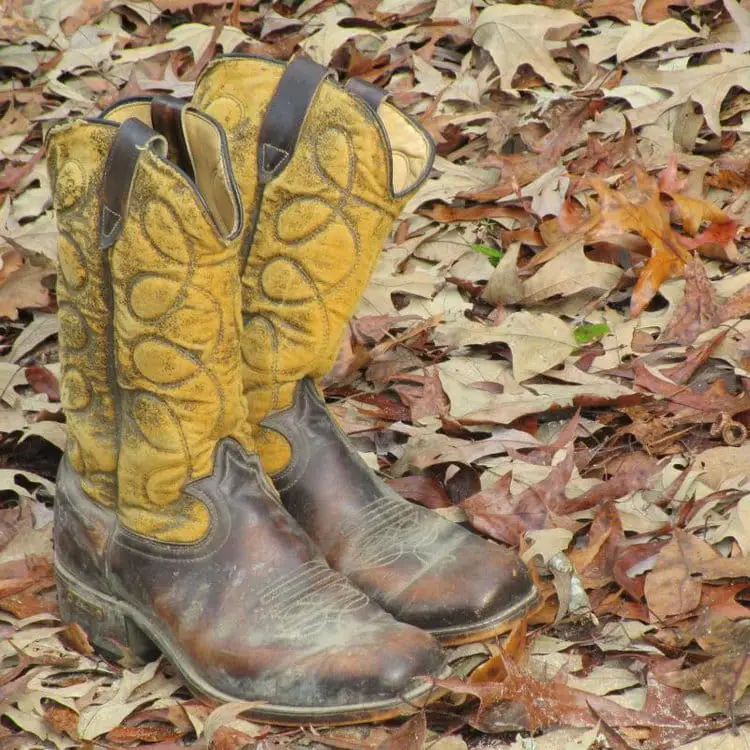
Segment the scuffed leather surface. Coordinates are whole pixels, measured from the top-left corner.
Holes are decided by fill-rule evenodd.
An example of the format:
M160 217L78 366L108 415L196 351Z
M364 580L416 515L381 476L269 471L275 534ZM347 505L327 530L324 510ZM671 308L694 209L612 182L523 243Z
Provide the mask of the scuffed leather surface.
M104 259L98 247L99 191L104 164L114 137L114 130L103 127L95 128L79 122L57 127L48 141L48 163L59 230L57 292L60 323L59 339L61 355L61 403L67 419L69 431L66 453L72 466L79 475L84 492L100 504L111 507L115 504L117 455L115 411L115 396L112 381L112 367L108 342L109 310L104 278Z
M258 58L251 61L251 69L246 60L234 60L228 58L212 61L204 70L196 86L192 103L218 121L226 131L234 174L241 191L246 224L245 233L249 231L254 223L258 183L258 145L261 126L267 107L284 71L284 65L277 62Z
M285 470L272 476L285 506L319 547L330 564L400 620L430 630L464 626L468 628L502 613L530 596L533 588L527 569L514 552L486 540L430 511L401 498L364 464L332 418L310 380L301 382L292 407L267 417L264 424L283 434L292 446L292 460Z
M255 456L247 453L229 438L218 445L213 475L191 483L185 490L209 507L213 523L207 536L193 545L175 545L151 542L120 525L114 529L109 549L109 585L115 594L131 604L153 623L151 630L170 640L176 650L170 656L184 667L189 665L215 688L231 696L301 707L341 706L394 698L410 687L414 676L440 674L445 658L434 640L419 630L394 621L338 573L331 570L300 527L280 505ZM87 547L90 538L84 536L79 543Z
M321 84L304 121L296 147L284 170L258 193L256 167L251 163L257 147L259 123L284 67L265 60L227 57L214 63L197 84L195 100L226 128L231 153L243 199L252 245L242 280L246 327L242 339L244 385L257 448L269 473L282 469L290 459L290 445L278 434L258 426L267 413L290 406L297 382L304 377L320 378L327 373L335 360L343 330L365 288L385 238L409 195L420 185L429 169L431 150L423 132L402 115L396 118L400 126L395 140L405 145L404 128L410 128L413 154L422 152L421 171L398 196L392 189L391 149L383 123L363 101L329 80ZM399 176L405 172L400 159Z
M113 510L103 507L88 496L83 489L82 476L74 469L69 455L64 455L58 471L56 485L54 537L55 560L81 579L102 590L108 590L105 559L109 541L116 525L116 516Z

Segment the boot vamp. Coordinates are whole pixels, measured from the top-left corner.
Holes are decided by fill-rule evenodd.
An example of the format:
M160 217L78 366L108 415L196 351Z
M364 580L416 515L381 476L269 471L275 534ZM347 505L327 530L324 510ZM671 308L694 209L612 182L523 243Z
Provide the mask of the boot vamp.
M396 622L337 572L333 572L300 527L287 514L263 478L257 459L249 456L232 441L224 441L217 454L215 474L188 486L187 491L207 504L214 518L208 537L195 545L160 544L118 527L111 546L111 568L117 593L131 605L135 621L185 671L193 673L227 695L272 702L301 707L341 706L391 699L415 686L415 677L440 673L445 658L433 639L419 630Z
M273 477L285 505L322 550L328 562L400 620L431 630L471 625L497 617L533 596L533 586L526 567L515 553L400 497L363 463L308 381L299 386L293 407L264 420L264 424L284 434L292 447L293 460L287 470Z
M380 491L361 515L360 523L343 526L341 544L330 558L333 566L346 574L353 583L369 593L397 618L423 628L435 630L490 620L528 598L532 585L527 569L514 552L477 536L470 531L443 518L434 512L409 503L381 483Z

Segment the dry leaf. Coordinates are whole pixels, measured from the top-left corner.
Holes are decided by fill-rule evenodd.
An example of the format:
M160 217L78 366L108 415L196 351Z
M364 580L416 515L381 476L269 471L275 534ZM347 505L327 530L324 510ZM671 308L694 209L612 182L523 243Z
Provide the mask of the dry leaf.
M509 315L501 325L491 329L492 340L506 343L510 347L513 357L513 376L520 383L540 373L551 369L564 361L577 347L570 327L557 317L547 314L535 314L524 311Z
M500 72L500 85L505 90L511 90L513 78L521 65L525 63L529 65L550 84L569 85L573 83L560 69L546 48L545 36L554 30L556 38L563 39L584 25L586 21L571 11L527 4L516 5L499 4L483 9L477 20L474 41L489 51Z
M709 128L718 135L721 131L719 109L729 90L734 86L746 89L750 88L750 61L748 55L728 54L723 55L720 62L684 70L666 71L654 71L644 67L632 67L622 83L633 83L665 89L672 93L668 98L638 108L626 114L630 122L634 128L655 122L662 114L690 99L700 105Z
M675 528L673 538L659 553L653 570L646 575L645 584L645 594L651 611L660 619L676 615L683 615L693 611L700 602L701 588L700 581L693 577L693 573L700 568L701 563L715 559L717 553L713 552L709 546L682 530Z
M671 18L652 25L631 21L624 35L617 46L616 53L618 62L622 62L636 57L646 51L682 40L693 38L698 35L684 23L675 18Z
M34 266L27 262L13 273L9 277L0 287L0 318L5 317L16 320L20 309L47 307L51 301L49 288L43 283L55 272L47 268Z

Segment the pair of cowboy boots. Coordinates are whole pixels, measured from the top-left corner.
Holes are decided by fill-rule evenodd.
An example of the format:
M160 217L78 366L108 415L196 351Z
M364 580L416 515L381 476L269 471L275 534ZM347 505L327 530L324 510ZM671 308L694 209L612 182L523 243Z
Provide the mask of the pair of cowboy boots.
M263 58L228 56L209 66L198 82L191 105L169 97L125 99L96 119L69 122L55 128L48 139L49 163L60 235L58 291L63 405L69 425L69 443L58 476L54 549L62 617L82 624L98 650L127 665L164 653L196 692L215 699L257 701L254 718L275 723L339 723L381 719L413 710L429 698L433 678L446 673L442 646L484 639L527 609L536 594L525 568L514 554L396 495L363 463L327 410L316 383L333 364L341 335L366 285L386 235L404 203L429 174L434 150L422 128L383 99L383 92L357 79L340 88L320 66L301 58L288 65Z

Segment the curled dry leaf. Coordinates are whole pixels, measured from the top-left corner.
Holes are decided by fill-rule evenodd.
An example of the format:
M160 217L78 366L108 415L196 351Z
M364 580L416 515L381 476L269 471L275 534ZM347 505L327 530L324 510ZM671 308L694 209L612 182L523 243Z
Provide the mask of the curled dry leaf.
M634 317L643 312L663 283L669 279L682 274L684 268L692 259L693 248L699 252L707 245L703 240L697 243L671 227L669 208L662 199L657 182L643 172L638 172L636 183L627 190L614 190L599 178L592 177L591 181L598 194L598 203L592 204L590 213L573 232L559 242L547 248L534 257L529 267L540 265L579 245L611 240L625 233L633 233L643 238L650 247L651 257L640 272L631 299L631 313ZM733 239L737 226L725 213L705 201L680 196L676 201L677 211L686 231L697 230L705 220L711 222L707 231L720 227L719 235L724 245Z
M717 314L717 306L715 301L713 288L706 273L704 265L700 258L696 257L686 264L684 271L686 282L685 292L682 300L674 312L672 319L660 335L660 340L666 342L675 340L684 345L691 344L699 334L715 325Z
M27 261L11 274L4 283L0 283L0 318L5 317L16 320L20 309L39 308L48 306L51 301L49 287L44 284L54 273L50 268L33 266Z
M461 505L473 526L484 533L498 540L517 546L526 531L545 528L552 514L556 513L566 501L564 490L572 474L574 466L572 452L568 452L564 460L550 471L547 478L514 497L510 491L511 475L507 474L499 479L494 485L463 501ZM575 523L559 518L559 525L570 525L571 530L575 529Z
M700 571L703 562L716 559L717 554L710 546L680 529L675 529L673 538L658 554L653 570L646 575L644 592L650 609L654 616L661 619L690 613L699 606L701 595L700 579L693 576Z

